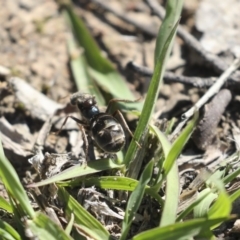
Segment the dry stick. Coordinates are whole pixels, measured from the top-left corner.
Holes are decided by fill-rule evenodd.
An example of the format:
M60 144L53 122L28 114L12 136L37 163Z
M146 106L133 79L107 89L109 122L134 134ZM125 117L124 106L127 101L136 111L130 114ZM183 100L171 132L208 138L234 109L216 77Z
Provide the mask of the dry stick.
M97 0L92 0L90 1L98 5L103 9L114 14L116 16L122 20L134 26L138 29L144 32L150 36L155 37L157 36L157 30L155 29L153 29L146 25L144 25L140 22L138 22L134 19L128 16L126 13L117 11L113 8L110 7L107 1Z
M221 88L227 80L232 73L240 66L240 59L235 59L228 69L224 72L214 84L209 89L195 105L182 115L182 119L183 119L176 128L172 134L170 138L172 139L182 128L190 117L192 117L195 111L200 109L207 101L217 93L218 93Z
M194 87L201 88L208 87L212 86L217 78L213 77L208 78L192 77L185 76L181 75L177 75L171 72L167 71L166 73L165 71L163 78L164 78L164 82L169 83L177 82L180 83L186 84ZM127 64L126 68L134 71L141 74L142 76L151 77L152 77L153 71L147 67L139 65L131 61Z
M222 89L213 97L209 104L207 104L204 113L195 130L192 136L192 138L198 148L204 151L206 151L208 147L214 143L214 139L216 135L216 130L219 123L221 119L222 115L225 111L232 98L232 95L230 90L226 89Z
M196 38L195 38L189 33L180 25L179 24L177 31L178 36L190 47L196 51L203 59L219 73L220 73L224 72L227 68L227 63L226 63L219 57L218 56L208 52L204 49ZM165 15L165 9L155 0L146 0L146 1L154 13L161 19L163 19ZM240 76L240 71L238 71L232 76L231 76L229 80L239 82Z
M240 65L240 58L236 59L235 59L232 64L219 78L215 83L215 84L210 87L209 89L203 96L195 105L195 106L190 109L182 115L182 118L185 119L187 118L188 119L193 115L195 110L199 110L207 101L217 93L218 93L221 88L223 85L227 80L232 73L237 70Z

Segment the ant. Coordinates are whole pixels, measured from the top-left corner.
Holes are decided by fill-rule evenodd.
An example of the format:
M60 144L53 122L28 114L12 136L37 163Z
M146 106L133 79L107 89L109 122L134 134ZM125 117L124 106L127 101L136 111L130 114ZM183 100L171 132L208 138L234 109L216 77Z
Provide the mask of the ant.
M135 100L115 99L110 100L107 107L106 111L102 114L98 108L95 96L85 93L78 92L71 95L70 99L70 103L77 106L81 114L83 120L81 120L72 116L67 116L64 121L60 129L57 133L59 133L69 118L73 119L75 121L80 124L81 130L83 134L85 145L86 157L88 152L88 142L83 126L88 127L92 134L93 139L99 148L108 153L116 153L121 150L124 146L126 142L126 138L123 126L133 138L133 135L126 122L121 112L117 110L112 114L110 114L110 110L113 103L120 102L136 102L140 99ZM123 124L122 126L115 117L117 114L120 118ZM139 143L136 142L139 147L141 147Z

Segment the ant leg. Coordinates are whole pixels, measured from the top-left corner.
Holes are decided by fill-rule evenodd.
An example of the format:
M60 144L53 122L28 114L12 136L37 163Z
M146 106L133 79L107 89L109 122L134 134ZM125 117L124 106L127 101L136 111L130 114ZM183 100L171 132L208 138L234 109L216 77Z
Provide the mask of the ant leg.
M127 124L125 119L122 114L119 110L116 110L113 115L114 117L114 115L118 115L120 118L122 122L125 129L125 130L129 131L128 132L134 140L138 147L141 148L141 146L134 138L133 134L128 126L128 124Z
M106 113L109 113L111 108L113 104L114 103L119 102L132 103L137 102L141 100L141 97L135 100L120 99L111 99L108 103L107 110L106 108Z
M71 118L72 119L79 124L84 125L86 125L84 122L79 119L72 116L67 116L64 121L62 125L58 131L54 133L57 135L61 132L68 119Z

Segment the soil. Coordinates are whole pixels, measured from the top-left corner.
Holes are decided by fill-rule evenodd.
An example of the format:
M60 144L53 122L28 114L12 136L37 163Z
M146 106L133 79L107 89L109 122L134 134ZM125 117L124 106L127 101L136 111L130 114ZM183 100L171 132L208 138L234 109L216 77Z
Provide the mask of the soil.
M61 108L66 112L76 111L68 106L69 98L77 89L69 64L69 56L67 48L67 40L70 31L57 3L52 0L0 0L0 72L0 112L1 116L0 125L4 150L7 157L15 168L23 182L26 175L26 171L35 172L28 160L33 154L33 149L43 125L48 121L49 113ZM154 52L156 37L161 21L153 12L146 1L139 0L127 1L110 0L108 6L135 21L131 24L105 9L95 1L75 1L74 7L76 12L83 20L103 52L113 63L137 98L146 96L151 76L135 70L129 65L130 61L151 71L154 67ZM225 100L222 94L224 104L218 104L219 100L215 100L201 109L201 120L194 137L189 142L179 160L179 167L182 172L189 168L201 169L202 164L207 165L212 170L220 163L221 159L231 155L239 146L239 129L240 125L238 109L239 103L239 81L233 81L223 87L229 91ZM184 84L175 77L175 81L170 81L168 77L164 77L165 81L161 89L153 118L157 121L164 119L170 120L176 118L175 128L181 120L181 115L196 103L208 88L206 79L219 77L220 73L183 39L177 35L170 58L167 64L167 71L179 76L192 77L198 77L204 86L200 87L187 82ZM201 25L199 20L203 12L204 6L208 6L209 1L187 0L184 5L181 24L185 31L194 36L199 42L203 48L207 46L207 51L211 51L208 44L213 44L213 54L220 58L224 62L223 66L227 68L238 54L239 42L233 42L234 46L227 44L223 49L213 41L208 42L209 31L206 26ZM61 154L71 151L75 156L83 154L83 139L81 135L69 135L65 133L59 135L49 134L43 145L44 152L57 153ZM219 238L223 235L229 239L236 239L229 226L217 234ZM234 24L229 20L224 29L219 30L221 35ZM193 159L202 159L198 165L192 165ZM11 81L12 77L20 78L24 81ZM8 197L3 188L0 195ZM65 129L76 127L70 123ZM209 121L211 126L202 125ZM238 233L237 226L232 231ZM235 213L239 213L239 209L235 209ZM116 235L119 230L116 226ZM55 130L60 128L55 125Z

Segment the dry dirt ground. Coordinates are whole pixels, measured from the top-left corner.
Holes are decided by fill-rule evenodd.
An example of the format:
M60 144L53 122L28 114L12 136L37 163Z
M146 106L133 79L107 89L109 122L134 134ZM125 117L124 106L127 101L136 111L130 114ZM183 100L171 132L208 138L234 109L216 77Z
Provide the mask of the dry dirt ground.
M22 179L27 171L32 171L28 160L32 155L33 147L43 123L47 121L48 113L69 101L69 96L77 90L69 66L69 59L66 43L69 31L55 1L51 0L0 0L0 98L0 126L5 153ZM175 117L179 123L182 114L190 108L206 91L213 82L232 62L234 58L240 56L240 25L238 19L239 0L232 0L225 3L209 0L185 0L181 21L182 32L178 33L167 67L166 72L154 115L154 119L165 119L169 120ZM161 21L156 14L156 9L153 5L158 1L126 0L110 0L106 6L106 1L94 0L88 1L80 0L75 2L75 10L83 19L86 25L106 56L111 60L122 75L135 95L144 97L147 91L154 65L154 50L157 32ZM239 142L238 138L240 123L239 118L240 84L239 71L224 86L226 90L222 92L207 106L201 110L201 114L204 118L179 160L180 172L191 168L199 169L203 166L208 165L210 169L216 167L222 159L234 152ZM44 152L59 153L74 151L76 138L62 133L59 137L50 133L44 144ZM48 99L34 99L27 95L40 93L44 94ZM19 77L25 81L11 81L11 77ZM191 36L195 37L195 41L191 42ZM37 91L30 89L29 84ZM6 196L3 190L2 195Z

